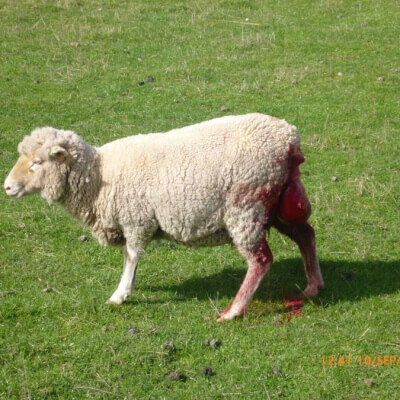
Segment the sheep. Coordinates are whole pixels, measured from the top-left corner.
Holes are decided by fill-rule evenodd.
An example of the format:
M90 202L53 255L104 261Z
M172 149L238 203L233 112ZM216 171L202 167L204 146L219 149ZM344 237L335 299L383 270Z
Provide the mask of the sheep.
M316 296L324 285L316 252L314 229L307 221L312 211L300 178L299 165L304 161L297 128L284 120L257 113L223 117L167 132L132 136L116 140L99 147L90 146L74 132L47 127L36 129L19 144L18 149L20 156L4 183L5 193L15 198L38 192L50 204L58 202L71 214L91 228L93 234L102 245L123 246L124 261L123 272L117 288L106 303L121 304L131 295L139 260L149 242L156 238L166 238L191 246L208 246L232 243L247 261L248 268L244 280L231 305L218 316L217 321L229 320L245 314L249 303L265 274L270 268L273 257L265 236L272 226L294 241L299 247L305 268L307 284L304 294L308 297Z

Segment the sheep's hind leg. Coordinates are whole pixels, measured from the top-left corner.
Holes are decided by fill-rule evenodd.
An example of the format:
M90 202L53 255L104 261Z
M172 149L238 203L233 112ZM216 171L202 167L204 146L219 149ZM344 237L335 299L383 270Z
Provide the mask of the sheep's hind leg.
M273 260L272 253L264 237L259 244L249 250L245 247L237 246L241 254L246 258L248 265L248 269L244 280L231 305L217 317L217 321L221 322L225 320L229 320L246 313L247 307L265 274L269 270Z
M136 275L137 268L138 264L142 251L136 249L128 244L124 245L124 267L122 276L119 284L117 289L106 303L118 305L122 303L131 295Z
M320 289L324 287L324 282L321 273L318 258L316 252L315 231L309 223L297 224L287 224L278 220L274 221L274 226L282 233L286 235L298 245L303 259L307 280L307 286L304 291L304 295L311 298L316 296Z

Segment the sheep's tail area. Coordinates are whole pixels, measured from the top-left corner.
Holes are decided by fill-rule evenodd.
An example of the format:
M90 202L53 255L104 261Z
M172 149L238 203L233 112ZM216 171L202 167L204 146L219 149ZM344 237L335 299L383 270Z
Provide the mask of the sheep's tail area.
M307 221L311 214L311 205L306 194L305 188L301 182L299 165L305 161L304 157L299 147L291 145L289 150L288 163L289 175L287 183L285 185L279 198L277 212L279 219L286 223L293 224L303 224Z

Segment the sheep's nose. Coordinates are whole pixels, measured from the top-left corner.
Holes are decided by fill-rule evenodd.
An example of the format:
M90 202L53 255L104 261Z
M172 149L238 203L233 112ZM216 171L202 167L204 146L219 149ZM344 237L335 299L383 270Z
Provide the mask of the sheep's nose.
M18 184L12 181L7 179L4 184L4 186L3 186L8 196L17 197L18 195L22 195L22 187Z
M10 191L12 189L12 185L9 179L6 179L5 183L4 181L4 188L6 192Z

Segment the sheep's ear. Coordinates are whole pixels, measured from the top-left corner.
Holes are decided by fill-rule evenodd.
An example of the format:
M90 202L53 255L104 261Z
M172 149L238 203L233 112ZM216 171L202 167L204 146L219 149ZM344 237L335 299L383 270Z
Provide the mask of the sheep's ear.
M49 152L49 156L54 159L65 159L68 153L66 149L58 145L56 145L51 148Z

